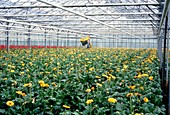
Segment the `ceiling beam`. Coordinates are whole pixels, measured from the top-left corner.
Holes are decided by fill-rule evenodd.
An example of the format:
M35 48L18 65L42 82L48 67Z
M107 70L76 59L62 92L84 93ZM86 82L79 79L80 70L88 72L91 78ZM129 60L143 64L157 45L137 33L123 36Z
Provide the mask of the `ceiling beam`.
M90 21L86 19L61 19L59 20L17 20L15 21L22 22L67 22L70 21L68 22L73 21L77 21L75 22L80 21ZM117 19L115 20L111 19L113 20L109 19L103 19L101 20L97 20L100 21L160 21L160 19L153 19L155 20L151 19Z
M96 22L111 28L122 32L123 33L134 36L135 38L136 36L128 32L124 31L120 29L115 28L115 27L108 24L95 19L84 15L85 14L79 13L77 12L66 8L60 5L53 4L44 0L36 0L39 1L48 5L52 6L56 8L63 9L61 10L67 11L71 13L75 14L79 16L90 20L94 22Z
M64 24L66 25L62 24L64 25L59 25L57 26L68 27L72 27L77 28L75 27L80 27L83 28L81 27L87 28L92 27L92 28L96 27L99 28L97 27L104 28L109 28L102 25L98 25L88 24L82 25L84 24L80 25L82 24L78 25L70 25ZM121 25L117 24L116 26L115 24L115 27L120 28L137 28L135 27L140 28L154 27L150 24L151 25ZM158 25L155 27L160 27Z
M111 6L109 7L114 6L139 6L148 5L155 6L159 6L162 4L156 3L111 3L109 4L84 4L80 5L82 4L67 5L61 5L61 6L66 8L69 7L69 8L72 7L107 7ZM40 6L34 5L29 5L31 6L28 5L26 6L1 6L0 9L11 9L26 8L57 8L55 6L47 5L38 5Z
M39 27L43 28L52 29L63 31L76 33L81 34L89 35L93 35L93 33L89 33L85 32L77 31L71 29L67 29L54 27L48 26L44 26L36 24L25 23L23 22L19 22L12 20L0 19L0 22L6 22L19 24L23 25L27 25Z
M89 13L85 13L86 16L106 16L121 15L159 15L163 14L160 12L156 13L150 12L137 12L135 13L95 13L91 14ZM74 14L65 13L63 14L34 14L20 15L9 15L11 14L7 15L0 15L0 17L34 17L39 16L37 17L42 16L77 16Z
M138 23L134 22L136 23L107 23L110 25L152 25L152 23ZM100 24L93 23L89 24L85 23L76 24L68 23L70 24L66 24L68 25L76 26L83 25L87 26L88 25L102 25ZM52 24L49 26L61 26L66 25L64 24ZM160 25L158 23L154 23L156 25ZM46 24L43 25L46 26Z
M67 5L63 5L63 7L102 7L115 6L138 6L149 5L156 6L160 6L160 3L110 3L106 4L84 4L80 5L82 4Z
M44 31L45 33L45 29L43 32L41 29L39 29L31 28L33 29L24 27L16 26L2 25L0 25L0 28L3 28L4 26L4 29L7 27L11 28L15 28L15 30L19 30L17 31L22 32L27 31L28 33L28 30L31 30L30 34L31 33L34 32L32 33L37 32L41 32L43 34ZM68 32L70 33L66 32L61 32L57 31L57 33L62 34L76 35L78 35L76 33L72 33ZM56 34L56 31L51 32L53 31L46 31L46 33L51 33ZM5 31L7 30L5 30L3 30Z

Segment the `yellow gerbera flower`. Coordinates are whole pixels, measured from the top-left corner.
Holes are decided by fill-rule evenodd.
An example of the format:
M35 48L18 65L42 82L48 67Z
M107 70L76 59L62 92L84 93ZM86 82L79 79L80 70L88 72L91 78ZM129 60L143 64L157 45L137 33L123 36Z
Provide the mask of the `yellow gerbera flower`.
M123 65L123 67L125 70L128 66L127 65Z
M141 86L140 89L143 90L144 90L144 87Z
M26 87L32 87L32 83L27 83L22 86Z
M93 99L90 99L86 101L86 104L90 104L90 103L94 102Z
M150 76L149 79L150 80L152 81L153 80L153 76Z
M16 72L13 70L11 70L11 73Z
M3 80L7 80L7 78L3 78Z
M41 80L40 79L39 84L44 84L44 82L45 81Z
M58 70L56 69L58 68L53 68L54 71Z
M22 62L22 66L25 66L24 62L23 64Z
M148 98L145 97L143 100L145 100L143 101L147 103L149 101Z
M70 106L64 105L62 106L65 108L70 109Z
M102 77L99 76L94 77L100 79Z
M146 74L142 74L143 77L148 77L150 75Z
M98 83L96 83L96 85L102 87L102 84Z
M90 71L93 71L94 69L94 67L89 68Z
M90 60L88 59L90 58L85 58L86 61Z
M32 83L28 83L28 87L32 87Z
M30 85L28 83L23 85L24 87L28 87Z
M136 86L135 85L133 86L128 86L128 88L133 89L131 90L135 89Z
M94 87L90 87L92 88L90 89L94 91Z
M141 115L143 114L137 113L134 114L137 115Z
M87 93L91 92L91 89L87 89L86 92L89 92Z
M23 98L25 96L27 95L24 93L22 93Z
M45 87L49 87L49 84L45 84Z
M125 96L129 97L133 96L133 93L129 93Z
M114 98L110 98L109 97L108 102L112 103L116 103L118 101Z
M6 104L7 105L11 107L12 106L14 106L14 102L12 101L7 101Z
M22 95L22 91L16 91L17 94Z

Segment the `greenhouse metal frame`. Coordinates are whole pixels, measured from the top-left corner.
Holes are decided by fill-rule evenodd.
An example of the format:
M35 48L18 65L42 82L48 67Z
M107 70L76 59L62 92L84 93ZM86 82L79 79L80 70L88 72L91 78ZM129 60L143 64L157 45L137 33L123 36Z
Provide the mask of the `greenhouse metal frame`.
M11 50L10 49L10 45L21 46L28 46L31 50L31 46L44 46L45 48L49 46L79 47L80 45L79 39L83 37L90 36L94 48L95 47L122 48L157 48L161 69L160 68L161 81L161 85L163 90L164 101L167 105L167 113L170 113L170 102L169 79L168 77L170 73L168 73L169 67L168 68L169 58L169 53L170 21L170 0L0 0L0 45L4 45L7 51Z

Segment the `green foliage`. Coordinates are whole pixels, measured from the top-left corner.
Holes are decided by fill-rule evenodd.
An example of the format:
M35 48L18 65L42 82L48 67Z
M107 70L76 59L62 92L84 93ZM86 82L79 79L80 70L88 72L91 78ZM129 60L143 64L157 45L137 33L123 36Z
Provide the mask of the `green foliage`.
M52 115L78 115L82 114L87 115L107 115L111 114L116 115L135 115L136 113L147 115L165 115L165 108L162 104L162 98L160 84L160 79L158 73L158 61L156 54L156 50L152 49L145 50L143 49L109 49L105 48L83 49L69 48L71 49L38 49L26 50L22 49L10 51L10 54L0 49L0 65L3 70L0 70L0 114L9 115L7 114L17 115L21 114ZM108 98L114 98L116 102L109 102ZM93 99L93 102L87 104L86 100ZM14 102L14 105L7 104L8 100ZM17 91L23 91L20 95ZM85 91L89 88L89 92Z

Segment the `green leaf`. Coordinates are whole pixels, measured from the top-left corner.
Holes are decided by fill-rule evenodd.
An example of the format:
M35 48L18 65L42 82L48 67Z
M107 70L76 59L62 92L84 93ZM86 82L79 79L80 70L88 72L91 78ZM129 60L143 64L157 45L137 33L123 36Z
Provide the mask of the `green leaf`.
M50 111L44 113L48 115L52 115L54 114Z
M116 106L116 110L122 111L123 109L123 105L119 103L117 103Z
M157 114L161 113L161 109L158 107L156 107L153 112L153 113L157 113Z
M79 115L79 113L75 112L74 111L73 115Z
M56 101L56 98L52 97L50 97L49 100L52 101Z
M4 113L5 111L5 109L0 109L0 113Z

